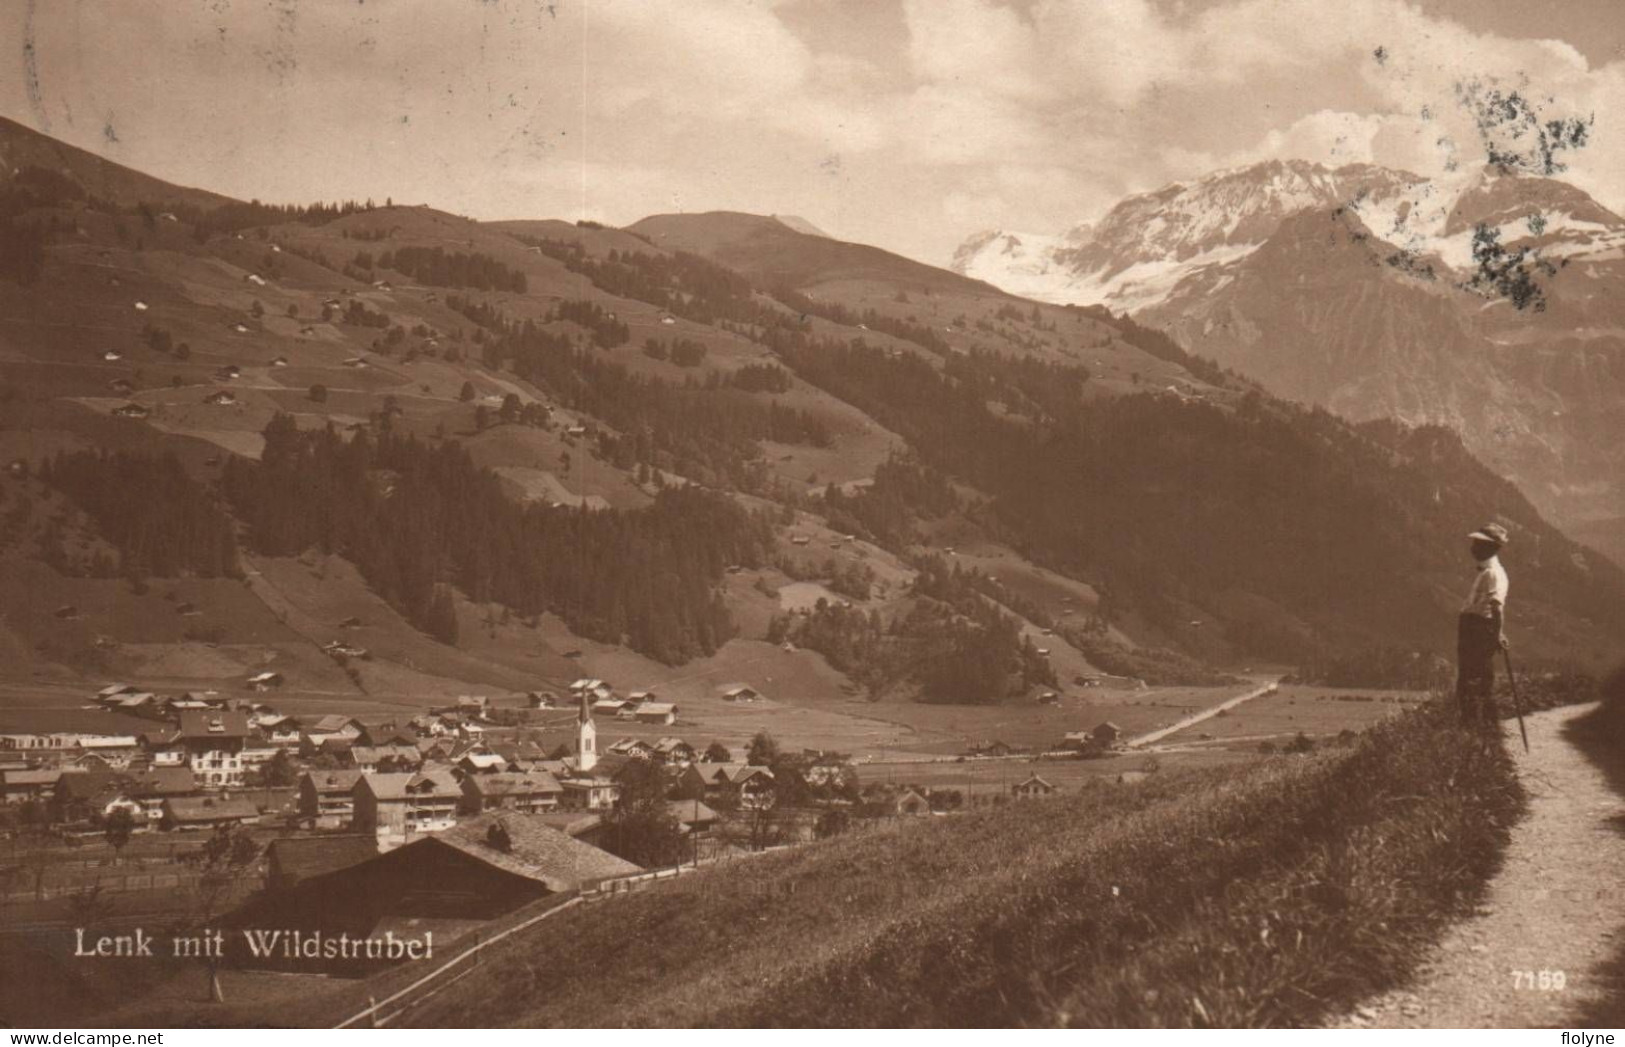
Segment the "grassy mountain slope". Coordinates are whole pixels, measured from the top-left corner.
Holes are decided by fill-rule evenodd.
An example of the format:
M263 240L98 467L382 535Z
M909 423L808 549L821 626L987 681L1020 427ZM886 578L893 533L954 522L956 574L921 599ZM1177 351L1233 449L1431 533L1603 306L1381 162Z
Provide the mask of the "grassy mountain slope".
M1075 590L1041 585L1034 596L983 586L1032 643L1048 642L1067 680L1096 666L1084 625L1092 615L1114 642L1171 647L1205 660L1305 656L1376 643L1442 648L1460 572L1458 533L1496 515L1518 532L1521 638L1531 652L1602 657L1625 583L1545 525L1515 490L1433 435L1358 433L1329 416L1291 409L1187 354L1168 338L1100 311L1036 305L880 250L798 232L776 219L726 213L652 217L626 231L549 221L478 223L423 207L239 214L233 227L65 200L36 206L20 219L50 227L43 279L25 288L0 279L0 392L16 410L0 430L0 453L36 466L49 454L79 446L176 453L188 476L212 492L230 463L257 461L272 417L288 414L300 430L407 434L426 447L459 447L513 499L540 512L553 505L646 512L663 486L704 485L770 522L762 561L711 583L739 642L760 640L787 586L826 586L867 568L879 581L854 606L888 620L913 612L916 558L961 540L968 564L1067 578ZM395 605L400 632L375 641L393 669L360 667L369 697L409 700L413 691L555 682L613 656L613 643L572 662L563 656L582 644L549 615L510 617L464 557L407 608L358 549L335 549L364 570L308 564L330 591L303 584L308 645L339 606ZM458 650L415 668L410 650L429 590L450 587ZM905 489L871 488L885 460L907 452L954 488L953 504L928 507ZM43 661L92 673L100 663L83 651ZM73 180L88 162L63 153L62 174ZM387 493L400 478L383 468L372 479ZM83 577L74 584L115 589L122 580ZM146 418L113 418L133 403ZM262 607L276 596L253 579Z

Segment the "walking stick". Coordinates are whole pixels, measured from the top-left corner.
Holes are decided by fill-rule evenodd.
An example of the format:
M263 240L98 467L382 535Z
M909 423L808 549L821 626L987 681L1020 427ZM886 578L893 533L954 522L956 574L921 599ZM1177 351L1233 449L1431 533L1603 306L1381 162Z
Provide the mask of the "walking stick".
M1507 672L1512 695L1514 708L1518 721L1522 740L1527 753L1529 750L1529 742L1513 669L1508 648L1503 646L1501 649Z

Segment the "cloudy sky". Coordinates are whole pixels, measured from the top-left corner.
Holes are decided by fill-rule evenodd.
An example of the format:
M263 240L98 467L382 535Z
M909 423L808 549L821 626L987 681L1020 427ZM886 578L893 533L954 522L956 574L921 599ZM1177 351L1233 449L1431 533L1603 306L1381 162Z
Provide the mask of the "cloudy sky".
M987 227L1051 233L1096 217L1120 196L1270 156L1390 164L1426 174L1483 156L1472 123L1455 99L1456 84L1474 78L1522 88L1553 116L1597 116L1592 142L1566 176L1618 211L1625 205L1625 3L1604 0L798 0L0 0L0 114L169 180L277 202L388 196L480 217L589 217L623 225L651 212L725 209L801 215L830 232L942 264L966 235Z

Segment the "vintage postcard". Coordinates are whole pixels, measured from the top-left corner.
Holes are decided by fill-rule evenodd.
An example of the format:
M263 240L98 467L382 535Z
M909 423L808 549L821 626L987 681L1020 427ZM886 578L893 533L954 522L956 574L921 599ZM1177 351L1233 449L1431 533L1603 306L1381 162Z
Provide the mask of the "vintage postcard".
M1625 1009L1625 7L1608 0L7 0L0 4L0 1019L18 1043L190 1043L200 1029L788 1028L1547 1029L1559 1046L1606 1047Z

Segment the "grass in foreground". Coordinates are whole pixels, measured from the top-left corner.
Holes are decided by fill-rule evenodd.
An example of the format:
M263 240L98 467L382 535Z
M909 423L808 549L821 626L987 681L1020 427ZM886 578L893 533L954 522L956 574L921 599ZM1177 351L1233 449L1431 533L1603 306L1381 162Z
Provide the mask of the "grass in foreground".
M1607 775L1614 790L1625 798L1625 665L1621 665L1601 685L1601 702L1596 710L1570 726L1572 741ZM1621 945L1600 975L1617 986L1614 994L1577 1019L1578 1027L1613 1028L1625 1027L1625 945ZM1625 817L1614 821L1616 831L1625 833Z
M1102 783L1063 799L876 829L820 846L713 869L631 899L571 911L488 958L485 976L461 983L412 1017L419 1025L913 1025L1254 1026L1311 1024L1403 979L1448 920L1469 910L1495 866L1524 800L1503 747L1458 725L1436 704L1375 727L1349 748L1230 769L1163 775L1132 789Z

